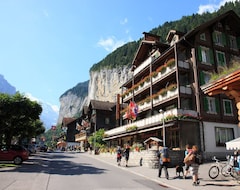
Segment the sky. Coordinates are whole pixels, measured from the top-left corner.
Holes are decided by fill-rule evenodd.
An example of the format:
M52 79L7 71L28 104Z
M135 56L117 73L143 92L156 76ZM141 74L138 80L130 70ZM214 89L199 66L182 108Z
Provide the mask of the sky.
M235 0L170 0L166 1L156 0L143 1L139 0L120 0L116 1L112 0L0 0L0 72L11 85L15 86L17 91L35 99L49 104L56 108L60 107L59 97L66 91L75 86L80 82L84 82L90 79L89 71L92 66L100 61L117 48L129 42L138 40L143 37L143 32L148 32L152 29L162 25L166 22L175 21L180 19L184 16L189 16L193 14L216 11L222 5L226 2Z

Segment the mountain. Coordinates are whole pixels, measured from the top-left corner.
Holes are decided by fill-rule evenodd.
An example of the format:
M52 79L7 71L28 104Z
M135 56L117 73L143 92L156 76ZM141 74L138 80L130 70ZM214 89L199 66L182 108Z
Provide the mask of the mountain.
M40 116L41 121L43 122L46 129L47 130L51 128L51 126L55 125L55 127L57 122L58 116L58 111L55 110L50 104L46 103L42 103L42 105L41 103L43 111L42 114Z
M42 102L41 105L43 110L41 115L40 116L41 121L44 123L44 127L45 127L47 131L52 125L56 125L58 117L58 111L56 111L51 105ZM0 74L0 93L4 93L12 95L16 93L16 87L12 86L4 77L4 76Z
M77 117L81 111L84 105L86 104L88 95L89 81L84 81L86 82L79 83L74 87L68 90L63 94L61 95L59 99L60 101L60 105L59 116L57 122L57 124L61 124L63 117Z
M4 77L4 76L0 74L0 92L3 93L10 94L12 95L16 93L16 88L10 84L8 82Z

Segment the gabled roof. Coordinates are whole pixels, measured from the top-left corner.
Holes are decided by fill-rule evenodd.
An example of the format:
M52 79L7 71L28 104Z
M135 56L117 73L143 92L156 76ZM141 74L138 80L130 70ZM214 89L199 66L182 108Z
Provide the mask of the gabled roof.
M62 121L62 126L66 126L72 122L78 119L76 118L64 117Z
M112 111L112 108L117 105L116 104L116 103L109 102L107 101L91 100L90 103L92 107L92 109L101 110Z
M149 50L150 50L154 47L159 49L161 52L166 50L169 46L168 44L162 43L160 42L160 38L159 36L144 32L144 38L141 42L135 55L133 60L132 65L136 65L137 66L141 64L149 55Z
M166 40L169 44L171 42L175 34L176 35L180 36L180 39L184 34L185 33L175 30L170 30L166 38Z

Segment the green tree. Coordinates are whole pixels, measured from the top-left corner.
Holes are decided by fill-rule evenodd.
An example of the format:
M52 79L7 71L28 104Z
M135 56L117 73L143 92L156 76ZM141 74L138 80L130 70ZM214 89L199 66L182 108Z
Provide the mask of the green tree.
M5 94L1 93L0 96L0 142L2 143L11 144L12 140L17 139L20 144L22 139L29 139L35 136L39 135L45 131L43 124L40 120L40 115L42 111L42 107L36 101L32 101L28 98L21 94L17 92L16 94L12 95Z
M101 148L106 144L103 140L105 132L105 131L104 129L100 129L97 131L95 132L97 133L93 133L92 136L90 136L88 140L89 140L89 144L93 147L94 147L94 142L96 142L95 147L95 148L99 149L97 148Z

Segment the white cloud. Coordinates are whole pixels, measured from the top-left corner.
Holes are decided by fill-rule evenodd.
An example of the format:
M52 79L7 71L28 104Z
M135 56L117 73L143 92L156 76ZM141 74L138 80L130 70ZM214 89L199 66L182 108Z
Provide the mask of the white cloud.
M59 113L59 107L56 105L51 105L52 109L56 112Z
M40 102L40 100L32 95L33 94L27 93L24 95L31 100L34 101Z
M124 24L128 23L128 20L129 19L125 18L121 21L120 22L121 25L126 25Z
M43 103L43 101L35 97L31 94L29 93L27 93L24 95L32 101L35 101L42 105ZM57 105L53 105L49 103L45 103L47 104L57 113L59 113L59 107Z
M114 36L110 36L112 37L109 37L106 39L101 38L98 42L98 44L97 42L98 46L103 47L106 51L111 52L115 50L119 47L126 43L126 41L122 40L117 40Z
M212 3L204 5L200 5L199 7L198 14L202 14L206 12L210 12L211 13L217 10L227 2L234 2L239 0L222 0L218 3L214 3L216 4Z

